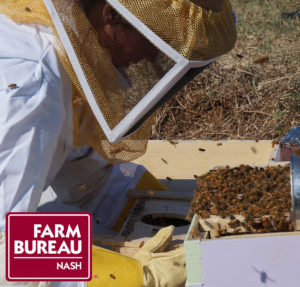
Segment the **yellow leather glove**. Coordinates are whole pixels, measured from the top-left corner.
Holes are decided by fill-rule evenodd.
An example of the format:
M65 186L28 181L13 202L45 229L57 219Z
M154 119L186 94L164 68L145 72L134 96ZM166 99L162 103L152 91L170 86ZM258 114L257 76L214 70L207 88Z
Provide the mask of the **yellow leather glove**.
M160 230L153 238L149 239L141 249L137 253L135 257L144 267L144 284L148 287L185 287L186 276L185 256L183 247L168 252L164 252L172 238L174 230L174 226L170 226Z
M87 283L87 287L140 287L144 286L143 281L143 268L140 262L134 259L106 249L97 246L93 246L92 255L92 280Z
M152 238L147 241L143 247L139 250L134 259L93 245L92 280L87 283L88 287L171 287L183 287L186 279L185 260L184 252L183 248L178 249L167 252L163 252L172 238L174 227L170 226L162 229Z

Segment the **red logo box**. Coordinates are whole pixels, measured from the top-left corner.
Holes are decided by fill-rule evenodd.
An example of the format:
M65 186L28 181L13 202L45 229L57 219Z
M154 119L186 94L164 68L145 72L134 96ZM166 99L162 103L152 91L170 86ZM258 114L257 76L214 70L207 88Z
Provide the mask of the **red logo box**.
M6 279L9 281L87 281L91 280L91 265L92 239L91 232L92 228L91 213L8 213L6 216Z

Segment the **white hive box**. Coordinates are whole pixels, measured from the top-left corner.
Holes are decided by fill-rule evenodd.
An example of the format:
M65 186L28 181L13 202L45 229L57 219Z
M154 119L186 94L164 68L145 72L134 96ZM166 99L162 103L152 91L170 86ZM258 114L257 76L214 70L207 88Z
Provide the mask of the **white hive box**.
M296 287L300 286L300 274L299 270L300 262L300 232L268 233L264 234L242 235L231 236L215 239L205 239L205 233L199 231L198 224L199 216L195 214L184 244L186 256L187 272L187 278L186 287L254 287L265 286Z

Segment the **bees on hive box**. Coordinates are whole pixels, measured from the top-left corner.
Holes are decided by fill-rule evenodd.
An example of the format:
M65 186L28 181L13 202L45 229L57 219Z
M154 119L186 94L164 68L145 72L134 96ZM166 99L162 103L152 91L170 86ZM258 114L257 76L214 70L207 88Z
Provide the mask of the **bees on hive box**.
M291 211L290 180L290 174L289 165L268 167L264 168L260 167L252 167L248 165L243 165L233 168L227 167L209 171L208 173L197 178L197 188L194 192L194 196L188 216L191 219L195 213L199 214L201 218L206 219L212 216L219 216L220 219L230 217L227 229L234 229L238 225L235 216L240 215L244 217L245 221L239 224L244 227L243 233L283 232L293 230ZM219 230L218 232L222 237L225 233ZM233 230L232 234L236 233L241 234L241 229L237 233Z

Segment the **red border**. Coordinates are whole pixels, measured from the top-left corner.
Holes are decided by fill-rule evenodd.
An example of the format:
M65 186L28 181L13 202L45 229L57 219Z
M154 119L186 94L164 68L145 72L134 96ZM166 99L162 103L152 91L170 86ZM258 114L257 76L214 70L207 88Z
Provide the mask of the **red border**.
M23 282L30 281L90 281L92 278L92 214L87 212L10 212L6 214L6 264L5 268L6 280L12 282L17 281L25 281ZM76 279L64 278L65 277L59 278L54 279L52 278L21 278L23 279L17 278L9 278L8 273L8 262L9 252L7 246L8 246L9 230L9 219L8 221L9 216L14 215L18 215L16 214L21 215L30 216L30 215L34 216L47 215L71 215L69 216L76 215L88 215L89 225L90 248L89 255L88 253L90 265L88 278L74 278Z

